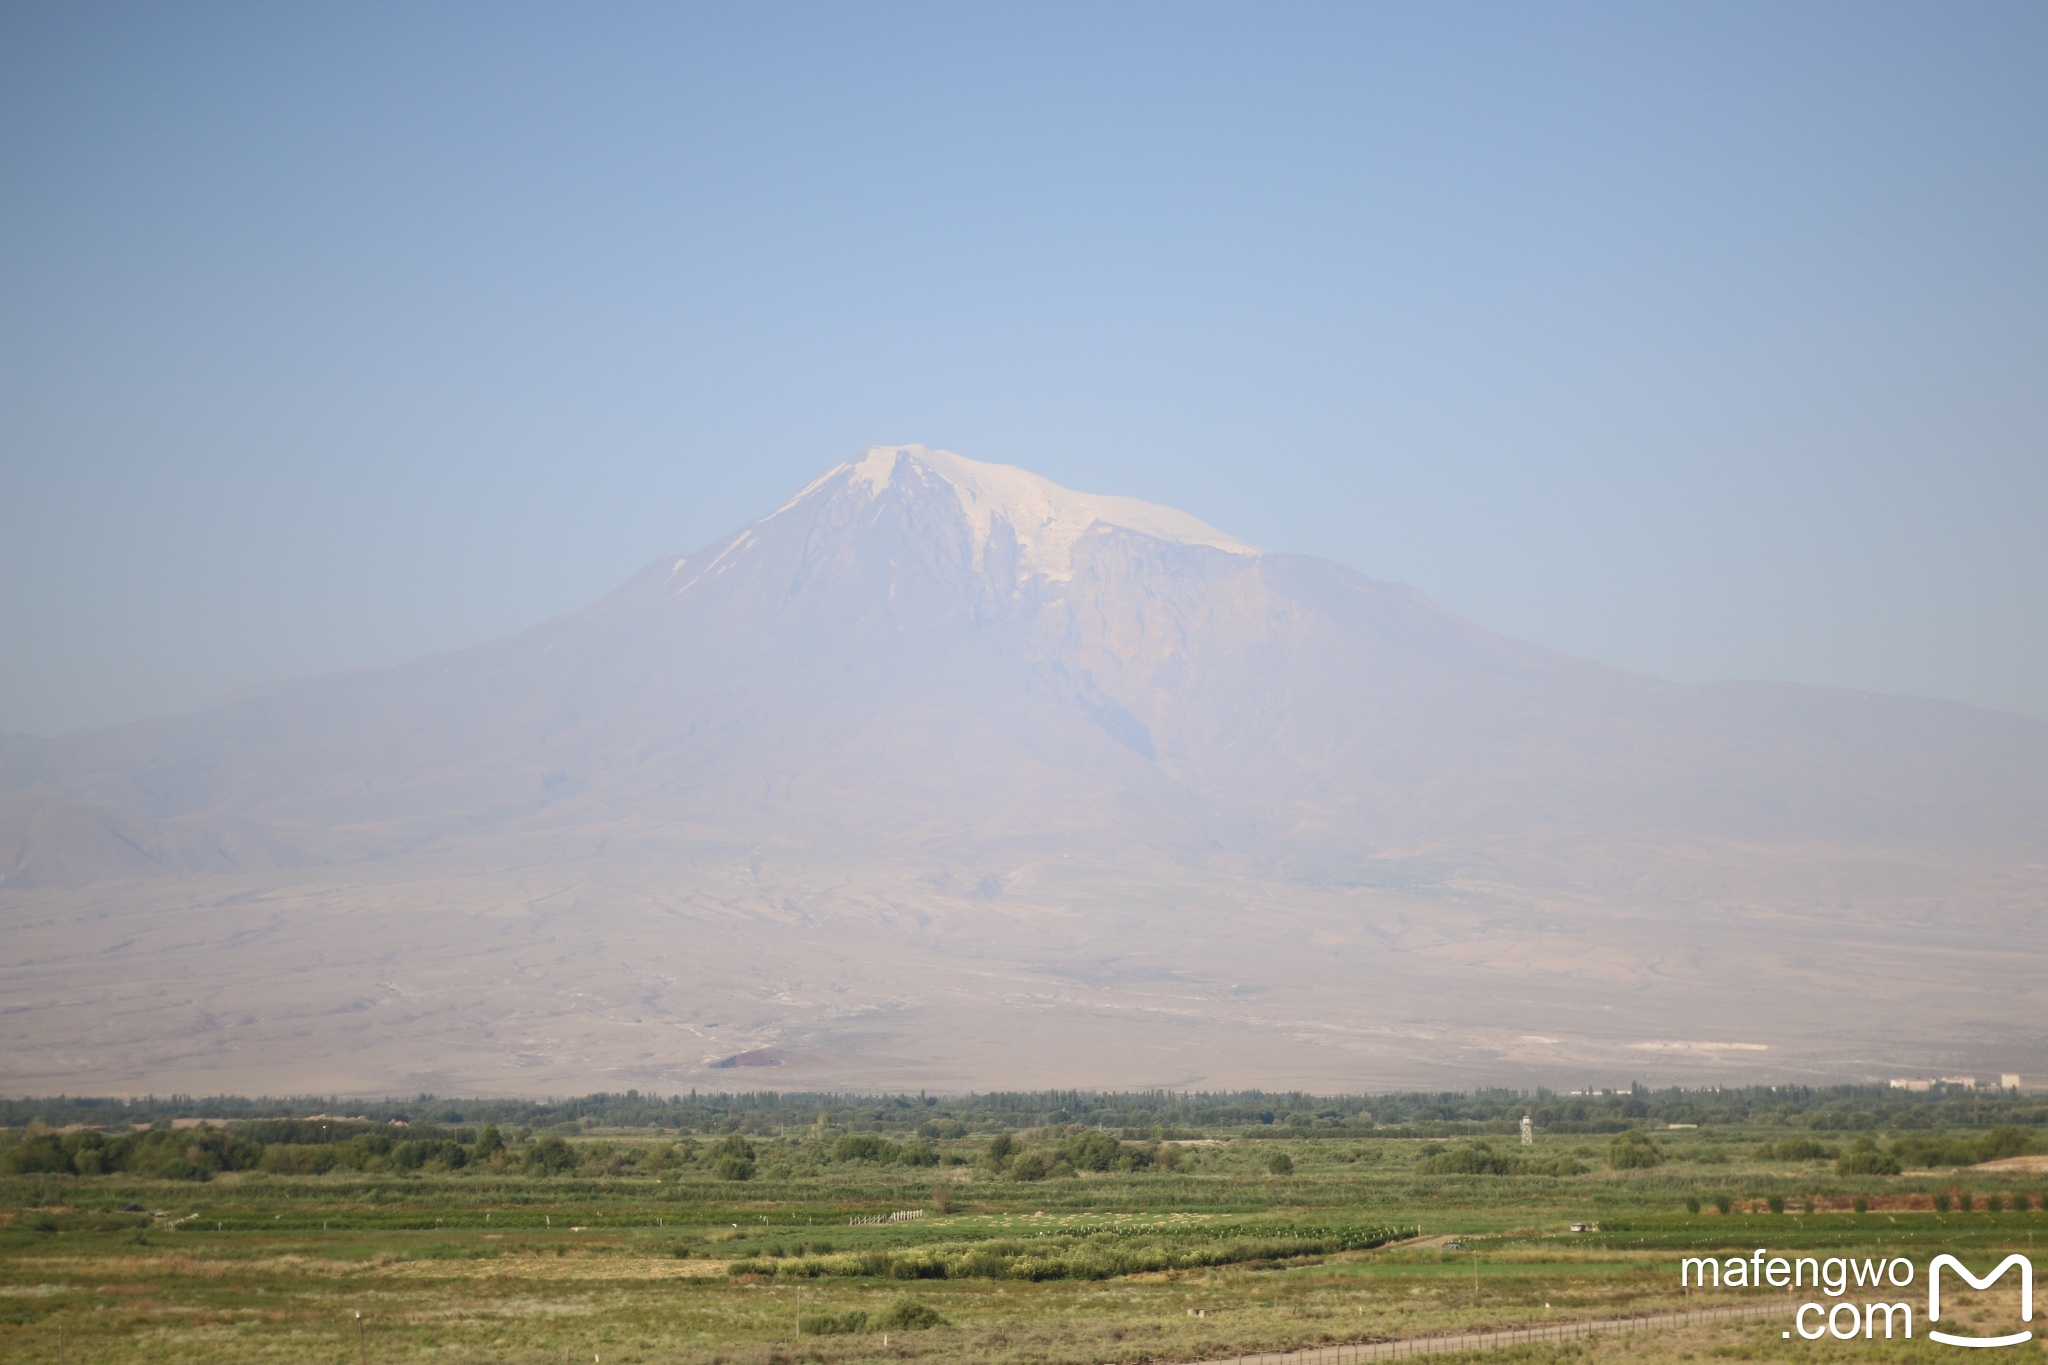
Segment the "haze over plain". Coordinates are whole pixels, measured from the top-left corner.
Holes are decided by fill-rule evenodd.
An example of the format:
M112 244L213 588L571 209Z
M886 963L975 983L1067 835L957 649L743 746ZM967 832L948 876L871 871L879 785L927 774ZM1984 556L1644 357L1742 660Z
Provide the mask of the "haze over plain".
M7 737L6 974L25 1088L478 1088L680 1083L717 1059L773 1048L777 1083L1407 1083L2023 1067L2040 1006L2039 719L2048 715L2047 253L2048 22L2036 6L1764 10L1048 8L1022 18L934 8L633 11L16 7L1 13L0 728ZM798 594L760 587L816 547L747 559L759 596L657 611L645 566L726 538L870 440L916 440L940 483L977 482L937 447L1180 509L1149 529L1081 518L1064 566L997 593L975 526L871 479L901 538L852 543ZM917 555L930 559L917 631L871 638L827 600L864 603ZM1948 699L1948 703L1720 682L1733 677ZM485 671L440 694L424 654Z

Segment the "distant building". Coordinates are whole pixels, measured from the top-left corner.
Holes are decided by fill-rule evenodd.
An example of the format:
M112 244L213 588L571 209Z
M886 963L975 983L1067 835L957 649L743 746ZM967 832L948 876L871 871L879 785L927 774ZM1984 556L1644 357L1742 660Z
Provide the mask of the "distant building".
M1890 1088L1918 1092L1930 1091L1936 1082L1930 1078L1895 1078L1889 1081Z
M1941 1084L1951 1086L1973 1090L1977 1088L1977 1082L1975 1076L1951 1076L1941 1078Z
M2002 1089L2017 1090L2021 1085L2021 1077L2015 1073L2002 1073L2000 1079L2000 1085Z

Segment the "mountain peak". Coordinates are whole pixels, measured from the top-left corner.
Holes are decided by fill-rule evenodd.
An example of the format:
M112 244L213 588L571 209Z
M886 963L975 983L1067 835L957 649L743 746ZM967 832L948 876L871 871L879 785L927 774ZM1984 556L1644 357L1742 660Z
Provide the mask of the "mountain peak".
M911 464L919 467L951 488L972 531L977 568L997 520L1007 524L1018 546L1024 572L1062 581L1072 577L1072 546L1096 525L1118 528L1169 542L1207 546L1235 554L1256 555L1264 552L1223 532L1182 511L1130 498L1075 492L1019 467L976 461L949 451L914 445L869 447L859 459L835 467L778 510L778 514L832 485L855 496L880 497Z

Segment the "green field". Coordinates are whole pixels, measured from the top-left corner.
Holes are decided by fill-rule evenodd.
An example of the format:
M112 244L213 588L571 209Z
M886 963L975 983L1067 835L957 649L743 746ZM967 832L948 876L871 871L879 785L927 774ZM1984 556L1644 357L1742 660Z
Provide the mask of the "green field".
M1749 1290L1680 1292L1677 1263L1685 1254L1906 1256L1919 1264L1945 1249L1978 1266L2048 1234L2048 1174L1954 1163L2048 1148L2038 1101L1846 1092L1526 1101L1487 1097L1385 1097L1346 1105L1307 1097L896 1099L759 1096L561 1106L410 1105L408 1119L267 1126L225 1102L172 1102L85 1130L68 1102L10 1105L0 1164L0 1356L10 1361L765 1361L899 1359L1074 1362L1168 1360L1735 1303ZM1515 1348L1487 1359L1937 1358L1953 1348L1786 1340L1777 1318L1640 1337ZM1991 1292L1949 1295L1961 1330L1991 1333L2013 1314L2011 1277ZM238 1119L226 1128L168 1128L175 1107ZM1521 1146L1514 1121L1527 1106L1540 1112L1534 1146ZM1891 1295L1925 1306L1921 1284Z

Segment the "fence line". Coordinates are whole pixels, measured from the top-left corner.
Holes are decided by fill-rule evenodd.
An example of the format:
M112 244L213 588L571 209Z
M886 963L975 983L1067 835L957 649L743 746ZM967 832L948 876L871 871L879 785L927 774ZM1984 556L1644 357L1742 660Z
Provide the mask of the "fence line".
M1771 1302L1609 1319L1587 1320L1543 1326L1335 1345L1282 1352L1263 1352L1216 1358L1199 1365L1345 1365L1418 1356L1482 1350L1530 1342L1557 1341L1600 1334L1633 1332L1764 1316L1789 1310L1788 1304Z

